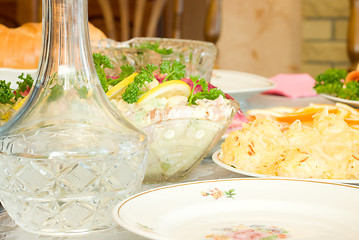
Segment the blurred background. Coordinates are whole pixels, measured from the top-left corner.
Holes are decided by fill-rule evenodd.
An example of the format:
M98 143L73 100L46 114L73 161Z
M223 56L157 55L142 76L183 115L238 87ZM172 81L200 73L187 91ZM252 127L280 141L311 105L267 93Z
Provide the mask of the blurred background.
M89 0L89 20L110 38L121 41L134 37L132 33L127 36L121 36L123 28L121 19L125 17L129 19L130 24L129 31L135 26L135 19L139 18L142 28L136 34L140 36L146 36L151 17L154 11L158 16L154 30L154 36L179 38L210 41L216 44L218 51L216 68L229 69L253 73L268 77L281 73L293 73L306 72L314 76L331 67L346 68L350 67L350 60L347 53L348 41L347 35L350 12L350 0L205 0ZM17 27L27 22L41 21L41 0L0 0L0 23L9 27ZM143 9L143 14L135 15L139 8ZM129 8L124 10L125 4Z

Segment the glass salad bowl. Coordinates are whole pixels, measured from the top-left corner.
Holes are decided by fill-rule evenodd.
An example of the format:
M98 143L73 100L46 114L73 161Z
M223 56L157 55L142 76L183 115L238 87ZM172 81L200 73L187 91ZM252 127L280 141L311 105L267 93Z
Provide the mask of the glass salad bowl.
M174 182L184 177L205 157L221 138L239 108L239 104L234 100L221 96L214 100L201 99L197 100L197 104L167 104L172 100L161 98L153 99L145 104L136 103L132 104L125 103L120 99L110 99L113 104L136 126L148 135L149 145L149 156L144 183L156 183L164 181L170 181ZM183 81L191 82L189 76L197 76L209 80L216 55L216 49L214 45L206 42L174 39L144 38L136 38L124 43L120 43L110 40L92 43L93 52L105 54L114 66L114 69L106 69L106 75L110 77L117 76L121 73L121 66L128 64L132 65L137 71L149 64L159 65L166 60L176 60L185 65L185 73ZM157 49L146 47L148 43L155 45ZM169 49L173 51L169 54L163 51Z
M163 99L159 99L143 106L133 106L129 107L130 104L125 104L118 100L112 100L116 107L136 126L147 134L149 143L149 154L147 167L144 180L145 183L158 183L164 181L174 182L186 176L208 154L221 138L239 108L239 104L234 100L226 99L221 96L214 100L197 100L198 105L186 105L163 107Z
M210 102L203 101L203 104L194 106L184 106L170 109L166 108L158 111L151 119L141 118L147 120L147 123L135 122L148 136L150 150L147 169L145 175L145 182L150 183L154 183L164 181L175 181L184 177L202 160L221 138L235 114L238 110L239 106L236 101L220 98ZM147 117L151 115L146 113Z
M119 59L117 54L124 56L123 51L132 51L130 50L121 50L122 53L119 53L118 48L128 48L135 49L150 50L151 55L143 54L146 56L150 56L151 59L142 59L135 55L130 56L131 61L134 62L137 60L136 66L142 66L137 64L137 63L144 64L151 63L152 61L175 60L179 61L186 66L186 72L188 75L199 75L209 81L210 81L212 72L217 54L217 49L214 44L209 42L183 39L161 38L137 37L124 42L119 42L109 39L104 39L92 42L93 51L101 51L108 56L112 58L113 61L126 63L126 57ZM115 50L115 52L109 52Z

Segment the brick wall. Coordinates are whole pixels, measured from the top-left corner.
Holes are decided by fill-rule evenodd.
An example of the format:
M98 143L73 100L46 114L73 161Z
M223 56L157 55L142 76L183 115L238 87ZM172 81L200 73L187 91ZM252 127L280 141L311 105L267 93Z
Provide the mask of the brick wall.
M302 65L302 72L306 72L315 77L318 74L329 68L342 68L346 69L351 65L347 53L347 27L349 15L349 0L302 0L303 6L303 35L302 56L303 60Z

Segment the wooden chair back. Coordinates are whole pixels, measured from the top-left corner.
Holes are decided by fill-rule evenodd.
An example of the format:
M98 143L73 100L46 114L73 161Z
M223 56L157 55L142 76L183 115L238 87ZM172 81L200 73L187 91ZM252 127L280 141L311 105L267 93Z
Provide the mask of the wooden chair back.
M41 21L41 0L0 0L0 3L15 4L16 8L16 11L14 15L9 18L5 16L5 22L7 23L2 22L9 27L17 27L29 22L34 22ZM5 9L1 9L2 11L3 12L8 10L5 6Z
M111 0L98 0L98 3L102 11L106 28L106 33L109 38L125 41L134 37L155 37L157 28L158 25L162 16L172 16L170 30L170 34L166 34L173 38L181 38L184 12L184 0L117 0L118 2L120 22L120 32L117 31L115 18L113 8L111 4ZM204 28L205 34L205 40L215 43L217 41L220 34L221 22L221 0L208 0L205 24ZM148 18L144 19L146 8L150 7L150 13ZM167 9L166 6L172 6L174 9ZM166 7L167 14L163 14ZM134 6L134 11L130 8ZM133 16L129 17L131 13ZM146 5L150 2L150 5Z
M120 35L119 40L124 41L134 37L138 37L142 36L143 29L146 28L144 36L149 37L154 37L156 32L156 28L158 24L167 0L152 0L151 14L148 20L144 21L143 16L144 18L145 14L147 0L118 0L119 11L120 15ZM116 27L114 14L110 0L98 0L98 4L102 10L108 37L115 39L118 33ZM130 1L135 1L135 9L133 19L129 17L131 12L130 5ZM143 23L146 22L146 25Z

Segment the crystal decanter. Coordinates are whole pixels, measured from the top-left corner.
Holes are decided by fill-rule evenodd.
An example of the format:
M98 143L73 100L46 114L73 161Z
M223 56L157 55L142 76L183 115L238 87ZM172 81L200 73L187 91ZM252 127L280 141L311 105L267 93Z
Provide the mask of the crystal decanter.
M148 145L146 136L129 122L111 105L101 86L93 64L88 27L88 0L43 0L43 11L42 54L40 59L36 81L25 102L18 112L0 128L0 200L6 210L19 226L28 231L43 234L61 235L85 233L107 229L113 226L112 213L114 206L121 200L137 191L141 185L147 162Z

